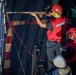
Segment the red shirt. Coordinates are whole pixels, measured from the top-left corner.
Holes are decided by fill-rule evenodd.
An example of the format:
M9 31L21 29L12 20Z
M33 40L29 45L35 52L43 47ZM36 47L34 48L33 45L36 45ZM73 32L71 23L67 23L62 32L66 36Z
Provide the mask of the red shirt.
M62 35L66 30L67 27L66 22L66 18L64 17L59 17L61 18L57 18L55 19L50 21L52 25L54 30L52 31L49 29L48 28L47 34L48 40L60 42L62 42Z

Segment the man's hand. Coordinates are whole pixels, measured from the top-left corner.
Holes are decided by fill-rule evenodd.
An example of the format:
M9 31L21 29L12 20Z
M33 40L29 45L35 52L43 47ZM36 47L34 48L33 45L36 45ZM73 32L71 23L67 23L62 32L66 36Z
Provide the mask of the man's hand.
M65 46L61 48L60 47L60 52L65 51L66 51L66 46Z
M37 16L36 13L31 12L30 15L34 16L35 18Z
M50 12L46 15L49 17L53 15L54 14Z

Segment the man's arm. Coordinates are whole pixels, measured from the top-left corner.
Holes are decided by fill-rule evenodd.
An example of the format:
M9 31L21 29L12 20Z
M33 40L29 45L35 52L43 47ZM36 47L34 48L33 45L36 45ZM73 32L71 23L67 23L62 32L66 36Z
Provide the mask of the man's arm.
M37 22L41 28L46 28L46 23L42 23L38 16L34 13L29 14L35 17Z

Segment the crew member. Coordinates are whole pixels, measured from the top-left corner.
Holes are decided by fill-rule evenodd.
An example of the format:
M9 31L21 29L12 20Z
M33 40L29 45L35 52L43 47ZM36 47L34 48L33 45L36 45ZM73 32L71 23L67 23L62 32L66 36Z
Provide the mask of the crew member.
M45 75L72 75L72 72L70 67L68 66L67 65L66 60L60 55L56 56L53 60L53 63L56 68L54 70L50 71L49 70L46 74L45 72Z
M75 69L76 67L76 28L70 28L67 32L68 37L69 41L67 42L65 47L61 49L63 50L61 51L63 56L66 60L68 64L69 64L72 69L73 75L75 75L76 71Z
M47 54L48 60L52 61L55 56L59 54L60 54L60 47L63 40L63 34L65 34L67 27L66 21L67 21L66 17L63 17L62 14L63 10L61 6L57 4L55 4L52 8L50 12L47 14L51 16L49 17L53 16L55 18L52 20L47 21L49 22L43 23L42 23L40 19L35 13L33 13L29 14L35 17L38 24L41 28L46 28L47 30L47 41L46 45L47 49ZM49 61L48 63L48 70L52 68L53 68L53 66Z

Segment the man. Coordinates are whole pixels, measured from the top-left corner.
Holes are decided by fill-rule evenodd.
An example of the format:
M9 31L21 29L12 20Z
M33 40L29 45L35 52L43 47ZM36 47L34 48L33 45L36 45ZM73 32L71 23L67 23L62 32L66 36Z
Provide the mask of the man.
M50 22L44 23L42 23L38 16L34 13L29 14L35 17L37 22L41 28L46 28L47 30L47 44L46 42L47 50L47 54L48 60L52 61L55 56L59 54L60 54L60 49L61 43L63 40L62 36L64 32L65 33L67 27L66 26L66 18L64 17L62 17L62 13L63 11L61 6L57 4L55 4L52 8L51 12L46 16L53 16L54 18L55 19L48 21ZM51 68L53 68L53 66L49 61L48 63L48 70Z
M70 67L68 66L67 65L67 64L64 58L60 55L56 56L53 60L53 63L56 68L53 70L46 73L44 74L47 75L72 75L72 72Z
M64 58L65 58L67 62L70 66L72 69L73 75L75 75L76 71L75 69L76 67L76 28L70 28L67 32L68 37L69 41L67 42L65 47L61 49L62 54Z

